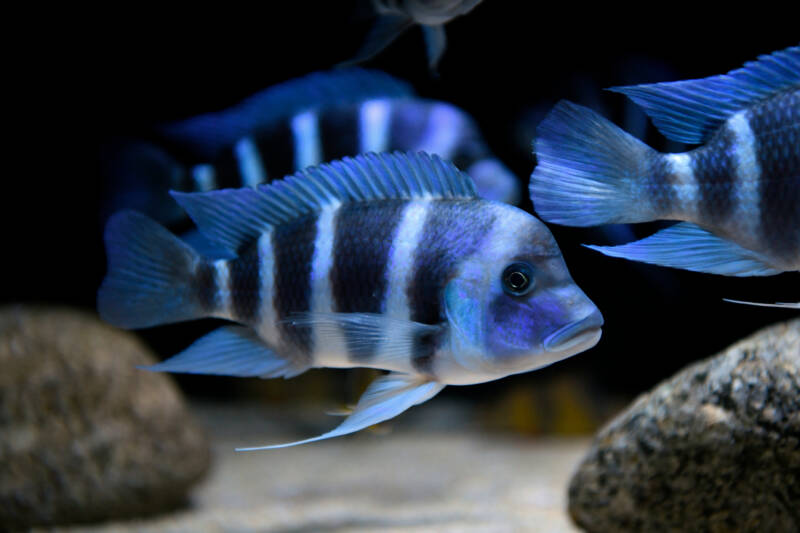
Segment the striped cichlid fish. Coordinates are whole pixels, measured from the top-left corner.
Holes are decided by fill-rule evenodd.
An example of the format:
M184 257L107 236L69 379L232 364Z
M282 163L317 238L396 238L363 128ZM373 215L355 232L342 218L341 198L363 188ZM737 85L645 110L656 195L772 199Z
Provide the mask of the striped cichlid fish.
M199 193L172 193L206 237L236 258L206 259L146 215L125 210L110 218L105 234L109 269L97 296L101 317L118 327L139 328L206 317L226 318L241 325L222 327L200 339L180 354L153 366L151 370L239 376L292 377L312 367L369 367L391 371L371 384L352 413L339 427L318 437L273 447L289 446L347 434L391 418L437 394L446 385L474 384L543 367L592 347L601 338L602 315L571 278L555 240L543 223L516 207L477 198L470 177L434 155L370 154L312 167L266 186Z
M253 187L323 162L368 152L421 151L436 154L468 172L476 182L478 194L484 198L511 203L518 202L520 189L516 177L491 153L472 118L457 107L444 102L417 98L408 84L379 71L348 69L312 74L271 87L226 110L201 115L161 127L162 145L139 143L127 145L110 158L111 189L110 212L125 208L140 210L167 224L178 222L185 216L169 195L167 191L202 192L223 188Z
M800 270L800 47L792 47L757 59L727 74L704 79L614 88L642 106L660 131L673 141L703 145L686 153L660 154L588 109L561 101L540 125L534 147L539 162L530 181L530 193L536 212L546 221L575 226L643 222L662 219L682 221L645 239L618 246L588 246L607 255L689 270L734 276L761 276Z

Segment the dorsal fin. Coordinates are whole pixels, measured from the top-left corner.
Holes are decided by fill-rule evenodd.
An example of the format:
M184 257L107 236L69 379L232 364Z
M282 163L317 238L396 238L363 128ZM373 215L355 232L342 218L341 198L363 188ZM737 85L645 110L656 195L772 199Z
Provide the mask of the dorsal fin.
M746 63L743 67L725 74L702 79L609 88L609 90L625 94L644 109L661 133L669 139L689 144L698 144L704 142L728 118L735 113L777 93L800 86L800 45L767 55L760 56L756 61Z
M165 137L186 147L202 157L213 157L216 153L257 130L306 110L359 102L374 98L398 98L414 96L414 91L409 84L380 71L353 68L313 73L275 85L259 92L228 109L204 114L174 123L163 125L159 130Z
M449 162L443 161L434 154L394 152L377 154L370 153L307 168L283 179L255 188L230 189L199 193L170 193L195 222L202 233L214 243L231 252L238 252L258 238L265 230L333 205L384 199L461 198L476 198L472 179Z

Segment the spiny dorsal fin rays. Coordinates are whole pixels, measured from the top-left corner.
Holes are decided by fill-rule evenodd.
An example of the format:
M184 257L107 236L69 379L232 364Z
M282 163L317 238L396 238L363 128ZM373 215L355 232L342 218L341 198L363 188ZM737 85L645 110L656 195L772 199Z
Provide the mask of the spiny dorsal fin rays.
M171 192L174 198L196 223L200 231L215 244L233 253L240 251L268 229L340 203L387 199L458 198L476 198L472 179L449 162L442 161L436 154L395 152L378 154L370 153L311 167L281 180L252 189L248 188L195 193Z
M434 396L443 389L445 385L420 376L398 373L390 373L373 381L362 396L352 413L335 429L316 437L289 443L255 447L237 448L236 451L250 451L290 447L353 433L365 428L395 417L411 407L426 401Z
M800 86L800 45L767 55L760 56L757 61L747 63L741 68L725 74L701 79L617 87L608 90L625 94L645 110L661 133L669 139L689 144L703 143L731 115L763 99L785 90Z

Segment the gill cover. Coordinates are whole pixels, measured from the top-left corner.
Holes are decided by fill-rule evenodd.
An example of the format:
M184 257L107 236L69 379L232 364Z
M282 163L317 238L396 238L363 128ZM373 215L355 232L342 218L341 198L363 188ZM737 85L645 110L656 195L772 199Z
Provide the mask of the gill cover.
M481 283L483 275L477 265L470 263L463 268L461 275L453 279L445 286L443 298L445 315L450 331L450 346L454 357L461 366L475 370L486 369L485 356L486 337L487 311L482 293L486 283Z

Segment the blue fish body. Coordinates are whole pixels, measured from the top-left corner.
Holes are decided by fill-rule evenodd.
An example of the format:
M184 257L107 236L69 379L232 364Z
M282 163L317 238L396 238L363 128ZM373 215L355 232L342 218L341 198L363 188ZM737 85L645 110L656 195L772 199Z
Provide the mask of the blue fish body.
M387 419L435 395L443 386L478 383L542 367L589 348L599 340L603 319L596 307L572 281L553 237L541 222L518 208L476 197L470 177L435 157L397 153L360 156L306 169L297 175L260 187L174 195L207 239L231 255L232 259L205 258L148 217L133 211L122 211L108 221L105 238L110 268L97 296L102 318L121 327L136 328L213 316L239 323L216 330L172 358L153 366L152 370L244 376L291 377L313 367L369 367L391 371L371 385L349 418L335 430L305 442L346 434Z
M433 153L452 161L475 179L478 192L484 198L515 204L520 198L517 178L491 153L472 118L460 109L447 103L417 98L407 84L378 71L351 69L315 73L271 87L226 110L202 115L160 127L164 148L141 142L127 145L110 159L112 184L110 212L125 208L140 210L164 223L174 224L185 216L169 196L167 191L202 192L223 188L253 187L323 162L368 152L404 151Z
M793 47L762 58L726 75L697 80L614 88L642 106L661 132L673 141L703 145L686 153L664 154L656 152L590 110L561 101L539 127L535 147L539 163L531 176L530 193L536 212L547 221L576 226L670 220L681 222L642 240L618 246L589 246L607 255L702 272L736 276L771 275L800 269L800 47Z

